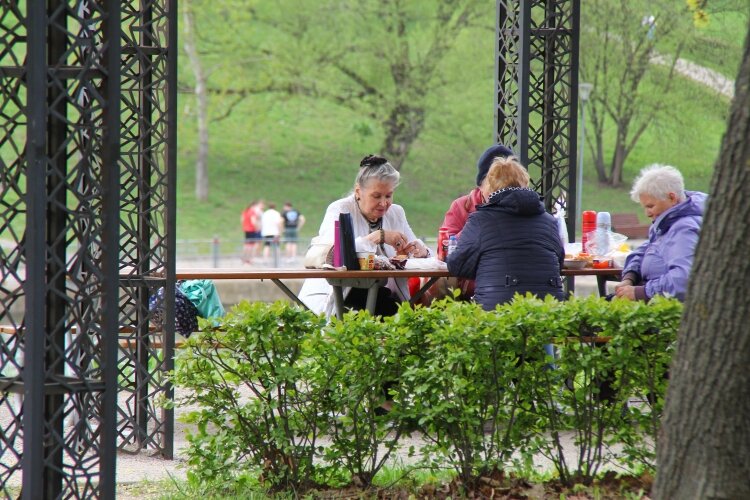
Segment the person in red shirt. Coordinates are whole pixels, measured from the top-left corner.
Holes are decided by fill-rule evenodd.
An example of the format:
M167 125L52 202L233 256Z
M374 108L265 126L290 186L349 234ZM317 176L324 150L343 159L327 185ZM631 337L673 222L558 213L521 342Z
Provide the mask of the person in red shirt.
M496 144L487 148L478 159L477 166L476 186L468 193L454 200L446 213L441 227L448 228L448 235L455 235L459 239L464 226L470 214L476 211L476 206L485 202L480 188L495 158L506 158L514 154L511 149L501 144ZM425 295L424 304L428 304L434 300L444 297L449 293L449 289L457 287L461 289L461 299L470 300L474 293L474 280L451 278L438 280Z
M254 200L244 209L241 215L241 222L244 235L244 241L242 258L242 262L248 264L252 264L252 259L255 254L256 243L261 240L260 223L260 216L263 210L263 200Z

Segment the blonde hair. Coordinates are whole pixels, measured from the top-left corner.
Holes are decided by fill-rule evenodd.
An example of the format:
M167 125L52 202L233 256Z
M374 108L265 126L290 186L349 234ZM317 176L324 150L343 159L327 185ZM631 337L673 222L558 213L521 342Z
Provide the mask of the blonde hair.
M515 156L510 156L505 158L501 157L495 158L492 163L488 172L482 183L482 191L486 196L498 190L510 187L526 188L529 185L530 177L527 170L521 165Z

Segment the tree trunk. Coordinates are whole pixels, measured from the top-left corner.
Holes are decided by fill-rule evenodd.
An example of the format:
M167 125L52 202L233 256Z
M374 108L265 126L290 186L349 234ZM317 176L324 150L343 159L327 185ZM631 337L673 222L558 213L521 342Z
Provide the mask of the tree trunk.
M396 169L400 171L402 165L408 155L413 144L419 136L424 126L424 118L425 112L423 108L410 106L401 104L394 107L391 111L388 120L384 122L384 127L386 134L384 141L382 150L384 155Z
M196 97L197 107L198 151L195 176L195 196L198 201L206 201L208 197L209 184L207 163L209 148L208 113L208 98L206 77L196 47L193 30L194 19L189 0L183 0L185 5L183 31L184 47L190 61L190 65L193 71L196 82L194 92Z
M615 120L616 128L616 139L612 159L610 166L609 179L609 184L613 187L619 187L623 181L623 170L625 161L630 151L628 147L628 139L630 132L630 128L633 116L631 111L625 111L621 117Z
M622 138L618 135L613 155L609 179L611 187L618 187L622 184L623 170L624 163L628 153Z
M594 144L591 149L599 183L608 183L604 161L603 138L603 118L599 117L596 109L592 104L590 116L591 128L593 128ZM583 137L584 144L585 145L587 137Z
M750 218L750 118L750 30L736 84L736 91L718 162L712 180L710 201L704 220L688 291L684 317L671 373L657 455L658 473L653 493L657 499L750 499L750 363L750 332L750 289L745 282L750 273L750 240L747 222Z

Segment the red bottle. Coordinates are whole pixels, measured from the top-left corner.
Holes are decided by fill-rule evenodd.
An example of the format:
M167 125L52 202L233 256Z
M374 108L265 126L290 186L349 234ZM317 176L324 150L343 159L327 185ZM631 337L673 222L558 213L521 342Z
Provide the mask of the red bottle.
M591 232L596 230L596 211L582 211L582 252L587 252L586 246L587 242L587 233Z
M437 256L438 260L445 261L447 254L447 246L450 235L447 227L441 227L438 232L437 249Z

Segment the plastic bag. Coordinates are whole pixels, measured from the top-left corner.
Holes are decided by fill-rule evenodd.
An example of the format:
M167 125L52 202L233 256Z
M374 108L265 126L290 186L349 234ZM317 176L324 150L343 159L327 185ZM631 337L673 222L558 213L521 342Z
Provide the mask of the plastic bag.
M318 269L333 265L333 261L334 245L330 243L317 242L315 237L306 252L303 262L304 268L309 268Z
M565 216L566 212L562 206L562 202L558 200L557 204L557 210L554 215L558 225L558 231L560 239L563 245L567 244L569 240L569 234L567 229L567 225L565 220Z
M625 235L611 231L606 231L605 236L596 230L587 233L586 252L593 256L612 257L615 251L619 251L620 247L629 239ZM601 240L602 235L607 239Z

